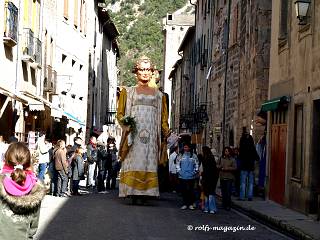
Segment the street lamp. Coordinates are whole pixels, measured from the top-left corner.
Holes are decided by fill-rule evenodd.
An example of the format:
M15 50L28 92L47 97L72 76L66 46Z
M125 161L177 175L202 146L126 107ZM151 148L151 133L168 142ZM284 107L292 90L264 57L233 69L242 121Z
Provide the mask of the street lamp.
M307 16L309 8L311 1L309 0L299 0L295 1L296 14L298 19L299 19L299 25L304 25L306 24L306 20L308 16Z

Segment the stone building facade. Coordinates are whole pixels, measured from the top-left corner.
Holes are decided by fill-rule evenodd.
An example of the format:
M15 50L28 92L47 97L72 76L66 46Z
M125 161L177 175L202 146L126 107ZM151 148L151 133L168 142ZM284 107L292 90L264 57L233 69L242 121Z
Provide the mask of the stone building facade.
M193 142L199 145L207 145L209 136L208 131L210 128L210 120L212 105L213 103L209 97L210 93L208 91L210 84L210 74L213 68L212 61L212 53L214 33L213 18L214 17L213 10L214 1L203 0L199 0L196 5L195 28L195 40L194 47L195 51L194 60L195 77L194 82L195 93L193 106L194 120L192 128L193 138Z
M186 132L191 133L193 122L194 85L195 75L195 71L194 67L195 61L195 50L194 46L195 38L195 27L193 26L188 29L188 30L183 40L182 41L178 51L182 58L177 61L169 77L172 82L172 97L171 95L172 103L172 124L171 128L177 133Z
M247 128L247 129L254 138L256 143L263 134L265 127L258 124L256 124L259 111L263 102L267 99L268 93L269 69L270 55L271 21L271 1L253 1L241 0L236 6L239 18L238 19L238 26L239 34L237 38L237 42L239 47L240 67L239 96L239 123L236 136L239 140L243 126Z
M118 69L117 66L117 60L119 56L119 47L116 39L119 33L106 8L100 7L95 3L93 7L94 10L92 15L88 16L88 20L90 28L88 35L89 46L89 52L88 56L89 62L88 100L87 119L87 136L94 133L94 132L98 134L103 130L103 125L107 125L109 133L115 136L116 134L115 118L116 106L117 80Z
M268 155L269 168L268 187L268 195L271 200L308 214L319 214L319 199L320 179L319 175L320 163L319 158L320 126L319 122L320 116L320 82L319 78L320 70L319 60L320 56L319 38L320 34L320 1L312 1L304 25L300 25L295 12L294 1L283 0L279 1L272 0L272 23L269 90L269 100L263 106L268 113L268 138L269 142Z
M231 1L221 1L199 0L196 2L195 31L195 40L189 39L183 41L193 41L193 45L184 43L182 62L186 62L190 58L184 54L186 50L193 53L190 68L186 69L189 73L193 71L190 75L193 83L192 88L194 95L192 106L192 126L188 126L189 131L200 140L195 142L200 145L207 145L221 153L223 146L238 146L242 127L246 127L254 137L256 141L260 138L264 128L256 124L256 117L263 101L267 99L269 60L271 12L271 3L267 1L256 2L243 0Z
M232 1L229 6L229 1L216 1L214 8L214 30L212 62L214 67L211 76L209 87L209 92L213 100L213 110L211 114L212 121L211 128L213 148L220 153L222 150L223 146L236 146L236 130L239 122L238 115L239 80L239 65L238 24L238 1Z
M172 70L174 65L181 57L178 53L178 49L189 27L194 25L194 15L186 15L177 13L175 14L167 14L167 17L163 21L164 46L164 68L162 74L161 85L164 89L164 90L169 96L169 106L171 106L171 98L172 84L170 80L169 81L169 76ZM169 124L172 124L171 114L169 117Z
M212 147L221 152L223 146L238 146L243 126L247 129L254 138L256 143L263 133L264 126L256 124L256 119L263 101L267 99L269 64L271 13L271 1L252 1L240 0L238 1L215 1L213 8L214 10L214 31L212 55L212 59L213 67L207 91L211 97L213 102L212 107L213 111L210 113L211 125L209 130L210 132Z
M180 122L182 112L182 108L183 102L181 101L182 99L183 86L182 85L182 59L179 59L174 65L169 77L172 83L171 102L171 117L172 121L171 122L171 126L170 126L173 132L178 133L180 132L180 128L181 126Z

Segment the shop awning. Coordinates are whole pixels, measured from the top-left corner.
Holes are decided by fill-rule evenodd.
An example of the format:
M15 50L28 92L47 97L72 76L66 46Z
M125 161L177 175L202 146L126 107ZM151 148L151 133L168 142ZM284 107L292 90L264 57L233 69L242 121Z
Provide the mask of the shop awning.
M266 101L262 104L260 112L275 111L281 108L287 107L287 105L290 101L290 97L288 96L283 96L269 100Z
M41 102L35 99L28 96L21 94L23 95L19 95L18 98L22 100L22 102L28 105L29 109L29 111L44 111L45 109L44 104Z
M67 112L64 112L63 115L64 115L69 119L81 125L81 126L85 126L85 123L83 122L79 119L73 115Z
M0 94L2 94L6 96L11 98L15 98L16 97L14 93L10 92L10 91L0 87Z
M29 109L31 111L44 111L45 109L44 105L43 103L36 100L33 101L28 103Z

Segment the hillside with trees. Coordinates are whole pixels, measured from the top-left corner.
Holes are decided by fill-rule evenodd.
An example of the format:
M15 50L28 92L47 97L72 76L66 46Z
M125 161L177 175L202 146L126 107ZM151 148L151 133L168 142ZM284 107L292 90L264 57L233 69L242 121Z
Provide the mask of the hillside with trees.
M114 22L120 33L120 37L118 38L121 57L119 61L120 74L119 79L119 84L124 85L131 86L135 84L135 80L131 71L135 60L140 56L144 54L150 57L159 70L163 67L163 48L164 46L162 28L162 20L168 13L172 13L185 6L190 1L186 0L117 0L105 0L110 14ZM190 7L186 7L186 12L189 12L193 9Z

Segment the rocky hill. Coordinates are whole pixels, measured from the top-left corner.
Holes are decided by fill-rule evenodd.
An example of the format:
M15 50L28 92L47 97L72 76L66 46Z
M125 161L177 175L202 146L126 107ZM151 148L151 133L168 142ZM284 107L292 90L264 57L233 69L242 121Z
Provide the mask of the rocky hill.
M131 72L133 65L135 59L144 54L150 57L156 65L157 67L161 69L163 65L163 47L162 20L168 13L172 13L178 10L187 13L193 12L193 9L188 0L109 0L105 0L107 7L111 16L120 33L119 42L121 58L119 62L120 74L119 79L120 85L124 85L131 86L135 84L135 80Z

